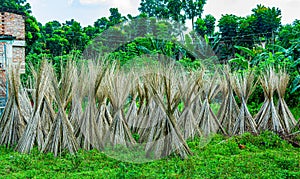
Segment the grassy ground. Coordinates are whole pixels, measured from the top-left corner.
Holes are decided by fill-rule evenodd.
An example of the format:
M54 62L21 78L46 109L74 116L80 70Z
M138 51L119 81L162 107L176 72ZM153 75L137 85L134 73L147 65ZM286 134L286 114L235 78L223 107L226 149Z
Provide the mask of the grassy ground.
M300 112L299 107L298 107L291 109L291 111L294 116L296 120L300 119Z
M188 143L194 153L190 158L183 160L175 156L171 156L167 158L147 163L138 164L122 162L108 157L104 154L97 151L80 151L75 157L67 154L55 159L52 154L41 154L36 150L27 155L22 155L4 147L0 147L0 177L3 178L98 178L193 178L300 178L300 149L294 147L282 140L277 136L269 132L266 132L258 136L254 136L247 134L233 138L226 139L225 137L216 135L208 145L200 148L198 140L189 141ZM245 144L246 148L242 150L239 148L237 143Z

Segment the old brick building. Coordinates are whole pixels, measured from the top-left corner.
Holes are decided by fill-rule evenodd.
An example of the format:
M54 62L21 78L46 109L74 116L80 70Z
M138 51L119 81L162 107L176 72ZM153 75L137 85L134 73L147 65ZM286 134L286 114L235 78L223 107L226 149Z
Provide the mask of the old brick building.
M0 64L1 62L0 67L5 68L10 65L15 65L20 64L21 66L21 73L25 73L25 18L25 14L21 12L16 11L7 9L0 9Z
M20 73L25 73L25 14L21 12L16 11L9 9L0 9L0 114L6 103L8 93L7 88L7 68L12 65L20 65L21 69L20 68Z

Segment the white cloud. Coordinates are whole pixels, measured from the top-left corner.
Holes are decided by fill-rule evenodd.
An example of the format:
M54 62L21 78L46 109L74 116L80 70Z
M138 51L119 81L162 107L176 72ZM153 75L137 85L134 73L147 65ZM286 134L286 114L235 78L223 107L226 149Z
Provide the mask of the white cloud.
M68 5L71 5L74 1L75 0L67 0Z
M68 4L68 5L72 5L74 1L75 0L67 0Z
M125 15L128 14L137 14L138 12L137 8L139 5L140 1L138 0L79 0L80 4L85 5L105 5L112 8L118 8L121 13L121 14Z
M101 5L106 6L112 8L118 8L118 9L121 14L126 16L128 14L137 15L138 13L138 8L140 1L141 0L79 0L79 3L82 5Z
M79 0L80 4L85 5L92 5L105 3L107 0Z
M111 7L115 7L119 9L119 10L122 14L123 15L131 14L133 15L137 15L138 13L138 9L140 1L138 0L111 0L109 4L110 4Z

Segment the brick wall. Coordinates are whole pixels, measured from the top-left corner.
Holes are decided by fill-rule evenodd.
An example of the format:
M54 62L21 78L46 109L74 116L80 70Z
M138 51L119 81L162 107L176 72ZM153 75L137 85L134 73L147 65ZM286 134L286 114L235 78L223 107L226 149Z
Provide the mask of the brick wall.
M0 55L2 55L4 49L3 46L4 48L4 43L2 42L0 42Z
M21 62L21 69L20 73L24 73L25 71L25 20L24 16L25 14L8 9L2 10L4 9L0 9L0 35L3 35L12 36L16 39L11 42L7 42L11 44L7 44L11 49L6 52L9 53L11 58L8 59L8 65L19 65ZM3 43L2 46L0 41L0 43L0 54L3 53Z
M0 18L0 34L7 35L11 35L15 37L16 37L17 40L25 40L25 21L23 16L21 15L9 12L0 12L1 17Z
M20 62L21 67L20 65L21 69L21 73L22 73L22 69L25 69L25 48L23 47L13 47L13 60L12 58L13 63L17 64L18 66Z
M24 73L25 71L25 20L24 16L25 14L8 9L0 9L0 35L6 36L10 36L14 37L14 40L4 40L5 38L0 43L0 54L2 55L4 51L4 44L6 44L7 61L8 65L19 65L21 62L21 69L20 73ZM0 68L0 98L1 98L5 97L6 91L6 77L7 73L6 68ZM1 59L4 56L0 56Z

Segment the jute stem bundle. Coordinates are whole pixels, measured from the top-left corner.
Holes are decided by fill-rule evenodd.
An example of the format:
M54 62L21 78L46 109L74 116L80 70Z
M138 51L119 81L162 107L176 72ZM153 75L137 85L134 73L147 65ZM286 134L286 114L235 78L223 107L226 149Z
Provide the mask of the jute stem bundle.
M273 100L274 92L276 89L278 81L278 76L277 76L272 68L270 68L270 69L266 71L266 73L262 76L260 80L262 87L264 91L265 101L257 115L256 114L255 120L257 123L257 127L259 131L270 130L277 132L284 132L284 129L278 114Z
M201 108L201 110L199 116L196 120L202 133L206 136L213 134L214 134L220 129L223 134L226 134L226 132L221 125L220 122L217 118L212 109L210 105L211 100L219 93L221 87L220 87L218 78L218 74L216 74L212 77L209 77L205 82L204 80L203 93L203 102Z
M152 130L147 141L146 150L148 156L150 153L154 153L154 157L163 157L168 155L173 152L177 152L182 158L186 158L187 156L192 154L180 131L174 114L177 108L180 101L179 92L176 86L178 82L174 73L175 72L168 69L163 69L160 75L156 76L161 80L155 81L146 81L149 86L150 92L154 98L153 99L160 109L161 113L160 119L157 124ZM157 86L158 81L162 81L161 90Z
M233 87L235 91L241 102L241 105L239 113L236 119L235 120L234 127L232 133L233 135L242 134L246 132L248 132L257 133L256 126L256 124L254 120L247 107L247 101L254 90L256 85L256 83L254 83L254 75L252 71L251 72L247 72L243 74L236 74L233 78Z
M49 64L45 61L43 61L39 72L32 71L36 79L34 95L33 97L34 103L33 111L31 115L25 130L16 147L16 150L22 153L29 153L32 149L36 142L40 150L44 144L45 137L45 133L43 131L45 119L49 119L50 118L41 119L41 113L42 115L44 110L52 111L52 106L50 100L51 96L50 93L52 82L51 84L52 70ZM51 119L54 116L50 116Z
M28 119L26 114L25 116L27 110L23 108L29 108L28 110L31 111L31 106L26 103L27 101L26 93L23 90L20 83L19 70L19 69L15 67L11 67L9 70L9 96L8 101L0 119L0 145L12 146L16 144L17 144L23 133L26 126Z
M279 98L277 108L278 114L287 133L290 133L292 129L296 124L296 121L293 115L289 109L284 99L284 97L286 90L288 86L289 80L289 76L286 72L281 70L280 72L279 70L278 77L277 90Z
M232 135L235 122L235 119L237 119L239 111L239 109L236 100L235 100L233 92L232 77L229 71L229 68L225 68L224 73L225 79L224 77L225 83L223 86L223 101L220 108L218 112L217 118L219 119L221 124L229 135Z

